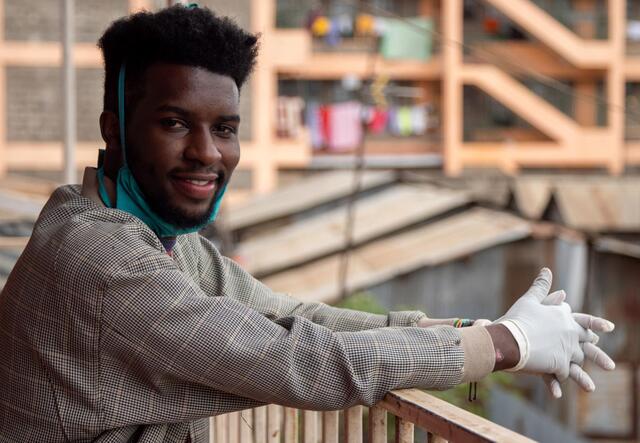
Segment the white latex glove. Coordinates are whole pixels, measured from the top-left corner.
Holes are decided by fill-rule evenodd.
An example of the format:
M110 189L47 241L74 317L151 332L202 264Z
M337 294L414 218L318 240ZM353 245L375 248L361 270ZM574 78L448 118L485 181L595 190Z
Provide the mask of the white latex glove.
M549 269L543 268L531 287L496 323L503 323L511 332L520 347L521 360L513 370L521 370L534 373L552 375L547 380L554 396L561 395L558 381L562 381L571 376L584 390L591 391L596 387L581 366L586 356L605 369L614 369L613 361L602 351L593 344L597 337L589 327L597 324L603 328L598 330L612 330L612 324L603 319L582 314L572 314L569 305L564 302L564 292L560 291L547 295L551 285L552 274Z
M615 326L613 323L605 319L582 313L573 313L574 320L580 325L588 331L589 337L587 341L582 343L584 353L586 358L591 360L600 367L611 371L615 368L615 364L604 351L595 346L599 340L599 336L592 331L609 332L614 330ZM570 368L570 373L569 377L575 381L580 387L586 391L594 391L595 385L590 376L576 363L572 362ZM562 391L559 380L553 375L545 374L543 378L553 396L559 399L562 395ZM564 302L566 295L564 291L556 291L545 298L542 303L552 305L559 305Z

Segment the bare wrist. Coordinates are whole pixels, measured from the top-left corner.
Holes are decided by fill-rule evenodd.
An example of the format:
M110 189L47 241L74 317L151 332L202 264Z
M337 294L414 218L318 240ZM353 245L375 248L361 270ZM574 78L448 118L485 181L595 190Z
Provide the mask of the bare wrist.
M520 359L520 351L517 343L510 331L504 325L498 324L493 324L486 327L492 339L495 351L495 360L494 371L509 369L516 366Z

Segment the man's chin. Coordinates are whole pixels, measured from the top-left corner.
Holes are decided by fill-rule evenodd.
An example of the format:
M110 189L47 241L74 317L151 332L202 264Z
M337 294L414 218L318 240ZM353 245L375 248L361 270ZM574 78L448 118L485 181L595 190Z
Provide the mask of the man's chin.
M198 210L192 209L188 209L175 206L161 205L158 209L157 214L167 222L180 229L191 229L205 225L210 219L213 209L213 202L211 202L208 208Z

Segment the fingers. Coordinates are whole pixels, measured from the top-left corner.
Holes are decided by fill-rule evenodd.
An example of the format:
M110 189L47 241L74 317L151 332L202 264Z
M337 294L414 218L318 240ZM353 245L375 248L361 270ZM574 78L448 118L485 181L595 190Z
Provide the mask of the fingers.
M595 384L591 378L579 365L575 363L571 363L570 367L569 376L572 379L586 392L593 392L595 389Z
M542 304L547 305L558 305L562 303L566 298L566 294L564 290L558 290L560 291L555 291L552 293L548 295L542 300Z
M615 369L615 362L602 350L593 344L591 343L584 343L583 348L585 358L590 360L600 367L606 370L611 370Z
M593 330L581 328L581 330L579 334L579 341L585 343L589 342L587 343L597 344L599 340L599 336L592 331Z
M558 379L554 375L548 374L543 375L543 379L549 390L554 398L558 399L562 397L562 391Z
M547 295L550 289L552 281L552 274L550 270L545 267L540 272L530 288L527 292L527 295L534 297L539 301L542 302Z
M602 318L593 316L588 314L580 313L574 313L573 316L575 321L581 326L586 329L590 329L597 332L609 332L613 331L615 327L614 323Z

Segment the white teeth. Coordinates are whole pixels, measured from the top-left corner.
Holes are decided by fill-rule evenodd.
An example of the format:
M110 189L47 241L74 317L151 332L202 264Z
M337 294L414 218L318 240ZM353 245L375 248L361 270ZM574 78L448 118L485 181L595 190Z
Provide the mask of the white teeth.
M211 182L207 180L195 180L188 179L184 180L190 183L198 186L202 186L206 185Z

